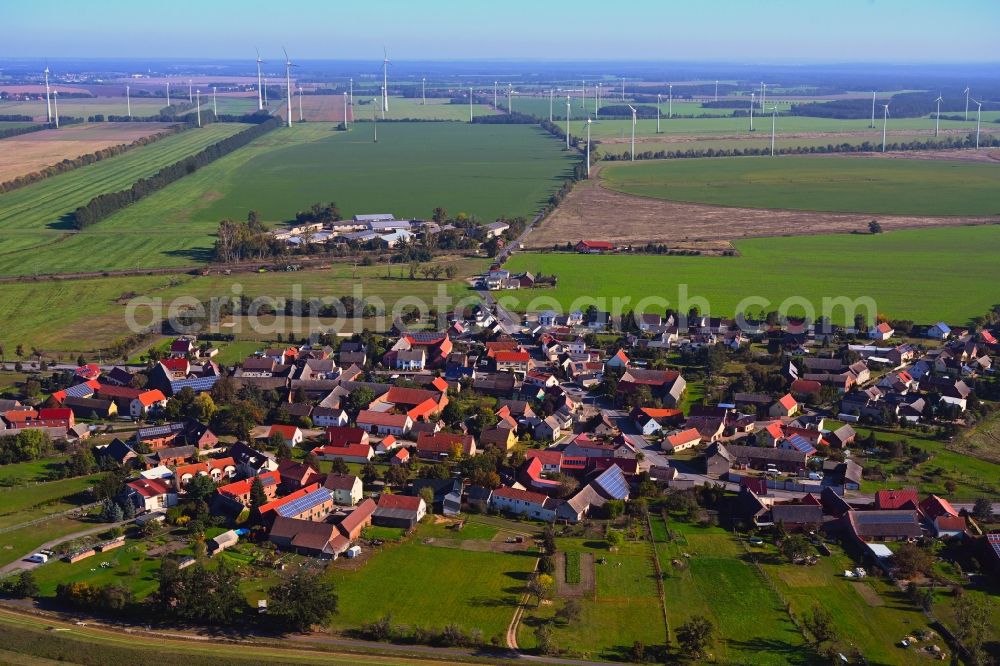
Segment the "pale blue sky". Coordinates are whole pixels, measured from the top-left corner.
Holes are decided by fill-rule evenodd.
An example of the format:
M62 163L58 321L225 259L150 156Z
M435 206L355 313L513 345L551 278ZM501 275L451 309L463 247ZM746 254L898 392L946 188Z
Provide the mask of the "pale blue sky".
M3 29L0 57L147 57L242 58L256 44L271 53L285 43L297 59L367 59L387 44L392 58L408 60L510 58L614 60L719 60L745 63L813 61L956 62L1000 62L1000 0L642 0L554 2L550 0L366 0L345 3L341 0L240 0L172 0L161 3L132 0L33 0L26 2L0 0Z

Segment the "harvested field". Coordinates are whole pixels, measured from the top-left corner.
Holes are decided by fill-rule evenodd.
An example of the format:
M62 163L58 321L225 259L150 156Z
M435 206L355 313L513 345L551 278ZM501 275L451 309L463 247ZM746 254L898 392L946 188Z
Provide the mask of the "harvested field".
M962 150L918 151L878 153L874 156L886 159L936 160L965 161L987 163L995 163L1000 162L1000 149L992 148L979 150Z
M598 177L577 184L555 212L527 237L525 245L530 248L549 248L582 239L611 240L619 244L665 243L675 249L698 249L710 252L729 249L729 241L749 237L843 233L865 230L873 216L869 214L811 212L715 206L666 201L614 192L602 186ZM927 217L878 215L878 219L884 230L925 227L994 223L995 219L984 217Z
M85 118L96 115L125 115L128 111L123 87L119 96L86 98L60 97L58 103L60 117L80 117ZM43 94L40 99L21 101L12 100L0 102L0 115L15 114L32 116L35 121L44 121L46 117L46 104ZM141 117L157 115L165 105L165 99L133 95L131 102L133 116ZM59 90L64 90L60 85Z
M173 125L169 123L90 123L55 129L44 130L3 140L4 159L0 166L0 182L4 182L25 174L34 172L61 161L92 153L115 145L132 143L138 139L158 134Z
M0 85L0 91L14 95L22 94L45 95L45 84L31 84L17 85L7 84L5 85ZM86 88L59 84L61 85L50 84L50 92L57 90L61 94L80 94L89 95L90 91Z

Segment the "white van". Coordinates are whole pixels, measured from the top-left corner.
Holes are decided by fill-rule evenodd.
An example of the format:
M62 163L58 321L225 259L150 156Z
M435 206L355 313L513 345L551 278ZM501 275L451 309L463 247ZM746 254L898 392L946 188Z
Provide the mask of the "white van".
M48 562L49 556L43 553L35 553L24 559L28 562L42 564Z

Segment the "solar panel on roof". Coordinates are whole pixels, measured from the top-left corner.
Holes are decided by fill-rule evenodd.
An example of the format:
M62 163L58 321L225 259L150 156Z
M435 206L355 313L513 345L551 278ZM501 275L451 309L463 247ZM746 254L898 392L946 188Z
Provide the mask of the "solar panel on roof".
M190 388L194 391L203 391L210 390L221 377L217 375L213 376L181 380L171 382L171 392L176 393L185 388Z
M163 436L168 435L181 430L184 428L184 424L180 423L172 423L163 425L153 426L142 428L137 431L137 435L140 439L143 438Z
M330 491L324 488L320 488L277 508L276 510L278 514L284 517L292 517L300 514L330 499Z
M594 482L604 493L613 498L618 499L627 499L629 495L629 490L628 485L620 468L613 465L598 476Z
M805 453L811 453L816 451L810 441L800 435L793 435L788 441L798 451Z
M70 397L86 397L92 395L95 390L85 383L81 383L65 389L65 394Z

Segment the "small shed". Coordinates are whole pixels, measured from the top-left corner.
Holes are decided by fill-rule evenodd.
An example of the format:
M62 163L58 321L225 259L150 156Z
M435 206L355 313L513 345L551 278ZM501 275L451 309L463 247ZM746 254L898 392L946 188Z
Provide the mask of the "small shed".
M213 556L224 551L237 543L238 543L239 537L235 530L229 530L211 539L209 543L209 548Z

